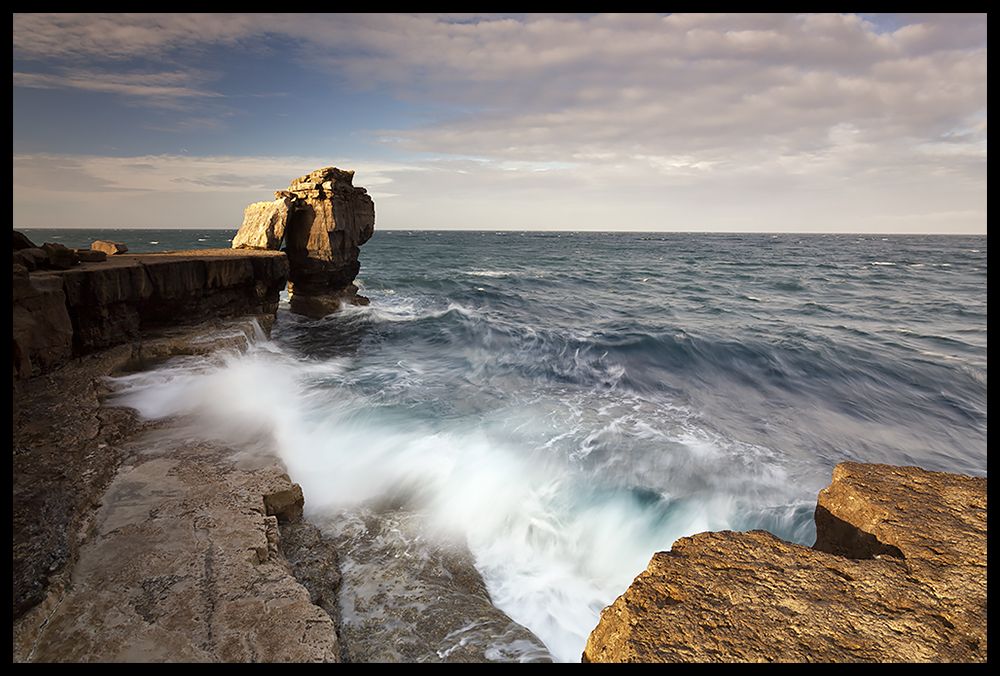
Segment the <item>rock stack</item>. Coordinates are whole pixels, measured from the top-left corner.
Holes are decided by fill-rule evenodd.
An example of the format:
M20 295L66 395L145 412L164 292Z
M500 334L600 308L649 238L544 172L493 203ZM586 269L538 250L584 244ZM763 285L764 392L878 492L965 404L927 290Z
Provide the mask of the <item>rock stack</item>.
M291 311L308 316L322 317L335 311L344 304L367 305L367 299L359 295L353 282L360 269L359 248L373 235L375 219L374 203L364 188L353 186L353 172L328 167L293 180L288 190L275 191L275 201L252 204L246 208L243 226L233 240L233 248L280 249L283 240L290 266L289 287Z

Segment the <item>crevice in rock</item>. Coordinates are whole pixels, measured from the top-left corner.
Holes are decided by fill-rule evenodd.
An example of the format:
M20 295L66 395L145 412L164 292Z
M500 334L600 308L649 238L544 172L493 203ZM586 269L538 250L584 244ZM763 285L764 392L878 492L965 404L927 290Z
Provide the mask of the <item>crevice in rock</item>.
M817 531L817 538L813 548L818 551L854 559L873 559L878 556L889 556L900 559L905 558L901 550L894 546L883 543L875 536L839 518L821 506L817 506L815 519Z

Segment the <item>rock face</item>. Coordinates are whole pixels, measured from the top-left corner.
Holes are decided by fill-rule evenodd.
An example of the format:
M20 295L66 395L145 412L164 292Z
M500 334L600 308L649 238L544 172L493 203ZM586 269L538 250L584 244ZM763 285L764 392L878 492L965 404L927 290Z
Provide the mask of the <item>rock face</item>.
M250 315L273 318L288 275L288 260L282 253L221 249L157 254L115 255L102 262L87 263L62 270L29 270L20 264L13 265L15 378L22 380L30 375L32 366L43 368L72 356L80 356L136 339L141 331L165 326L190 325L206 319Z
M353 173L329 167L293 180L288 190L275 192L275 201L256 203L247 207L243 225L233 241L233 248L278 249L283 238L290 265L289 282L290 305L293 312L313 317L321 317L336 311L342 304L367 304L367 299L358 295L353 282L360 269L359 248L373 235L375 220L374 203L364 188L353 187Z
M79 263L92 255L70 257L69 268L60 270L67 251L79 251L54 246L55 260L15 231L13 278L13 479L14 573L13 612L15 621L43 605L64 582L77 551L79 533L123 458L118 442L143 428L129 410L101 408L103 376L138 367L175 354L190 354L224 347L245 347L262 329L269 329L288 275L287 258L281 252L242 252L229 249L132 256L116 255L107 261Z
M831 486L820 493L816 512L817 542L812 549L783 541L764 531L704 533L678 540L670 551L658 553L623 595L605 609L583 652L584 662L803 661L987 661L987 479L925 471L919 468L843 463L835 469Z

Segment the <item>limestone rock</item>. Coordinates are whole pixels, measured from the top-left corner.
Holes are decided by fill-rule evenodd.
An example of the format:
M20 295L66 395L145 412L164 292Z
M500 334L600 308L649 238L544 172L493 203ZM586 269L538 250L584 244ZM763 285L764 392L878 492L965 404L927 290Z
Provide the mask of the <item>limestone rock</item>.
M31 376L33 367L44 368L68 359L72 354L73 327L66 303L66 297L61 279L51 275L32 275L22 266L15 265L13 269L13 347L15 355L15 380L23 381Z
M601 614L601 620L589 639L582 659L588 662L780 661L986 661L987 480L926 471L918 468L844 463L835 468L832 485L821 493L817 510L817 544L812 549L782 541L765 531L705 533L678 540L669 552L657 553L629 589Z
M48 263L48 256L44 249L36 246L31 248L25 248L15 251L13 255L13 264L22 266L29 271L33 271L40 268L47 267Z
M91 250L101 251L108 255L114 255L127 253L128 248L125 244L117 242L105 240L100 240L92 243Z
M189 325L212 318L248 315L274 315L288 276L288 259L280 253L218 249L164 254L116 255L103 262L86 263L67 270L47 270L29 273L15 265L14 326L15 343L21 340L21 354L29 358L36 367L51 363L45 355L54 351L77 356L134 340L142 330L180 324ZM73 331L65 331L67 318Z
M19 231L13 230L12 250L17 251L29 248L36 248L36 245L25 235Z
M249 205L245 210L243 225L231 242L233 248L276 250L280 249L289 218L296 207L296 199L292 196L285 196L270 202L260 202Z
M15 425L13 470L14 590L14 661L168 662L189 661L338 661L339 647L332 618L311 602L308 591L296 581L283 551L278 519L302 514L302 491L272 459L211 442L193 441L187 433L170 433L159 424L141 421L133 410L101 406L109 387L104 377L174 353L211 352L232 343L232 333L251 330L252 320L221 320L213 324L144 333L140 341L76 359L25 384L21 425Z
M14 620L42 604L38 613L45 619L45 598L58 597L59 581L67 576L66 566L75 555L77 534L98 505L122 458L121 442L141 430L144 424L131 409L102 407L101 402L108 392L104 376L136 370L172 356L212 352L221 349L245 349L260 331L252 318L219 319L194 327L181 326L143 334L138 340L77 359L68 359L40 375L24 382L15 401L13 476L13 500L14 560L13 606ZM297 487L262 477L257 491L266 498L273 494L295 493Z
M382 504L343 511L323 527L331 542L337 548L343 582L340 592L342 658L349 662L429 663L552 662L552 657L540 639L493 606L484 581L474 566L474 557L464 542L437 535L428 536L418 515Z
M375 216L374 203L364 188L353 187L353 172L328 167L293 180L288 190L275 192L275 201L252 204L246 209L244 223L233 242L234 247L278 249L283 235L290 266L289 279L290 306L293 312L314 317L322 317L335 311L344 304L367 304L367 299L357 295L357 289L353 282L360 270L359 249L374 233Z
M266 515L262 490L290 490L288 479L274 466L248 471L233 468L227 457L233 449L164 439L154 443L146 439L131 462L123 466L102 499L90 537L81 545L71 584L33 639L28 661L251 662L338 662L337 636L331 616L311 602L307 590L297 582L282 554L277 518Z
M79 261L83 263L104 262L107 258L107 253L103 251L92 249L83 249L75 248L71 250L76 254Z

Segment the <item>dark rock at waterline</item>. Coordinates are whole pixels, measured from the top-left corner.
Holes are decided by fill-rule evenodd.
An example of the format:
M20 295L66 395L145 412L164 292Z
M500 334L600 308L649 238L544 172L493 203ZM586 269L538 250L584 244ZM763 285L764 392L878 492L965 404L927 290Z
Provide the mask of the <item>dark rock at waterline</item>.
M491 662L553 662L553 658L541 640L494 606L483 579L475 567L473 555L463 540L430 531L420 515L401 506L377 504L342 511L323 525L324 532L337 549L342 565L343 582L338 609L343 661L352 662L486 663Z
M987 660L987 479L883 465L843 463L836 467L831 485L820 493L816 512L817 540L813 548L790 544L764 531L703 533L678 540L670 551L658 553L625 593L603 611L582 655L585 662L802 661L846 662L863 661L947 661L978 662Z

